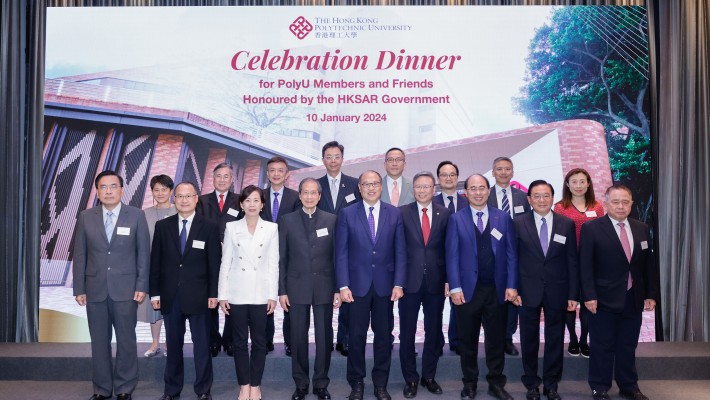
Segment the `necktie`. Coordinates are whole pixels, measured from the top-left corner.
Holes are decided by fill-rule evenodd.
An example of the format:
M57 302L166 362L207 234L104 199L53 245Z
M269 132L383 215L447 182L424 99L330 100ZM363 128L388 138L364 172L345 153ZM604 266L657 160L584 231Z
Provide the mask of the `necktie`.
M427 214L427 208L422 208L423 213L422 218L422 232L425 246L428 242L428 241L430 234L430 230L431 230L429 218Z
M479 231L479 232L483 233L484 229L484 227L482 217L484 213L480 211L476 213L478 218L477 221L477 227Z
M224 204L224 194L219 194L219 204L220 212L224 211L223 210Z
M186 226L188 221L185 219L182 220L183 225L180 234L179 238L180 242L180 246L181 254L184 254L186 243L187 233Z
M278 197L279 193L274 193L274 199L272 209L272 222L276 222L278 214L279 208L279 204Z
M334 210L336 208L337 204L338 190L337 179L331 179L331 193Z
M625 224L621 222L618 225L620 229L620 238L621 244L628 261L631 262L632 254L630 244L627 232L625 228ZM630 271L629 273L629 277L627 286L627 290L632 287L633 280Z
M374 217L373 213L374 207L369 207L368 224L370 229L371 235L371 239L374 245L375 239L375 224Z
M449 210L451 214L455 213L455 207L453 203L454 201L453 196L447 196L448 200L449 200L448 209Z
M105 230L108 241L110 242L112 238L112 235L114 227L113 220L112 221L113 213L109 210L106 214L105 226Z
M391 198L391 204L395 206L397 206L399 202L400 196L400 190L399 190L397 181L393 181L393 188Z
M542 249L544 255L546 255L548 250L549 245L548 238L549 237L548 232L548 225L546 224L546 220L547 219L543 218L541 220L542 224L540 228L539 238Z
M502 210L505 212L510 215L510 207L509 202L507 196L506 189L502 189L502 196L503 194L502 201Z

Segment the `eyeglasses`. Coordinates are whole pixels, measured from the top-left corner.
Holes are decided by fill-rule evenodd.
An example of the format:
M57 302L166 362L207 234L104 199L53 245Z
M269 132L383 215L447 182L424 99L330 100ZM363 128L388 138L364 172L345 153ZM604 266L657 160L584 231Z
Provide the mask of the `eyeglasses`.
M325 156L324 159L328 161L338 161L342 159L342 156L338 155L334 156L328 155L330 156Z
M390 164L401 163L405 161L405 159L403 158L388 158L387 157L386 162Z
M549 194L537 194L530 196L536 201L545 200L549 200L552 196Z
M427 191L434 187L431 185L417 185L413 187L416 190L422 190Z
M119 184L115 184L107 185L104 184L99 186L99 190L106 192L109 188L113 191L113 190L117 190L119 188Z
M467 191L475 193L488 191L487 190L489 189L485 186L481 186L477 187L470 187L466 189Z
M302 190L301 195L306 196L315 196L319 194L319 192L317 191L303 191Z
M181 200L186 199L184 200L189 200L192 198L198 196L195 194L191 194L189 195L176 195L175 198L177 200Z
M457 177L459 175L456 173L451 173L447 174L445 173L441 173L440 172L439 177L443 179L448 178L452 178L452 179Z
M360 186L364 188L370 189L377 188L381 186L381 183L379 182L372 182L370 183L361 183Z

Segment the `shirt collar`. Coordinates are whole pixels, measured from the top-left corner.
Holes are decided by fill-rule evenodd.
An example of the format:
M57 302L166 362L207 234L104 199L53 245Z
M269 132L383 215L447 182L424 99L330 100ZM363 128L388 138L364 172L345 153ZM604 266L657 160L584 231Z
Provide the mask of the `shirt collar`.
M541 223L541 219L544 217L546 220L546 222L550 222L552 219L552 210L551 210L545 215L539 215L537 212L533 211L533 213L536 223Z
M191 224L195 216L195 212L193 210L193 213L189 216L186 218L181 217L183 216L178 215L178 219L181 226L182 224L182 220L187 220L189 225L190 224Z
M620 221L613 218L608 214L607 215L611 221L613 226L616 228L618 223L623 223L625 224L625 228L629 226L628 221L628 217L623 220Z
M432 209L432 202L430 201L427 205L423 206L417 201L416 203L418 208L418 210L421 214L423 208L427 208L427 209L430 213Z
M363 204L365 209L365 211L369 213L369 209L370 207L374 207L373 213L378 213L380 209L381 201L379 200L373 205L372 206L363 200Z
M218 201L219 201L219 195L222 194L224 195L224 200L226 201L227 196L229 191L221 192L215 189L215 195Z
M469 206L473 215L476 216L478 211L483 212L483 216L484 216L488 217L489 213L489 212L487 204L483 209L479 210L475 209L474 207L469 204Z
M111 213L112 211L113 216L117 217L119 215L121 208L122 204L120 201L117 206L112 210L110 210ZM108 208L107 210L102 204L102 209L104 217L109 211Z
M333 177L326 173L329 185L331 183L333 179L337 179L338 183L341 183L342 181L342 171L341 171L334 177Z

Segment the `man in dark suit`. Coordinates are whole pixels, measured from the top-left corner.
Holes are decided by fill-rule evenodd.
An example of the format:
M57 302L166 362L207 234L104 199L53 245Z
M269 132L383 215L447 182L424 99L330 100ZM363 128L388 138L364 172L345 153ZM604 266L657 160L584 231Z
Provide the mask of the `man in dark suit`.
M320 400L332 398L327 389L330 380L328 376L331 358L331 348L333 341L333 331L332 327L333 307L337 308L341 305L339 291L335 288L334 241L337 217L316 208L322 192L319 182L312 178L305 178L299 185L299 195L302 209L282 216L279 221L280 260L279 265L279 301L283 309L288 312L291 323L290 335L288 339L292 346L292 375L296 385L296 389L292 396L292 400L303 400L308 396L309 376L308 332L310 327L310 313L312 308L315 328L315 335L316 352L313 379L313 392Z
M423 307L425 336L422 358L421 384L434 394L441 394L442 390L435 378L438 361L443 345L441 341L442 327L442 314L444 309L446 276L445 253L445 237L450 213L444 206L433 203L435 179L431 172L420 172L413 177L414 194L416 201L400 207L404 228L407 257L405 295L398 301L400 326L400 363L405 382L403 393L405 398L414 398L417 394L419 379L416 362L415 343L419 310Z
M284 186L289 174L288 163L283 157L275 156L267 161L267 177L270 184L268 189L264 190L266 203L263 208L260 214L261 218L267 221L276 223L279 217L300 209L301 205L298 192ZM273 351L274 347L273 340L275 332L274 313L270 313L267 318L266 334L267 346L267 352ZM282 331L284 340L285 352L287 356L291 356L290 339L290 324L288 312L284 312L283 317Z
M386 172L383 182L383 191L381 201L396 206L406 205L415 201L412 189L412 184L403 174L406 164L406 158L403 150L394 146L385 153L385 160L384 165Z
M346 207L355 204L362 199L359 189L357 178L351 177L346 175L341 172L344 152L344 146L336 141L332 141L325 144L322 149L322 160L327 172L324 176L318 179L323 192L320 200L318 204L318 208L324 211L337 215ZM340 308L338 318L337 343L335 348L344 356L348 356L348 336L349 304L344 303Z
M78 218L73 251L73 293L79 306L85 306L91 338L93 389L94 393L90 400L110 399L115 391L118 400L130 400L138 380L138 367L136 345L137 304L144 301L148 289L150 252L150 237L145 216L142 210L120 203L123 192L123 179L113 171L103 171L94 179L100 205L81 212ZM113 365L111 351L112 327L116 334L116 361Z
M350 303L349 328L350 337L347 370L347 379L352 388L349 400L363 400L365 369L365 348L368 328L371 324L374 333L372 381L375 387L374 393L377 400L391 400L390 396L386 389L391 361L393 320L393 302L402 297L406 278L406 249L401 212L394 206L381 202L382 177L376 171L367 171L360 175L359 184L363 201L342 210L338 218L336 233L336 280L342 301Z
M506 377L503 373L505 363L504 342L507 309L506 301L514 302L517 298L518 276L517 255L515 251L516 236L512 219L503 211L487 206L487 201L491 190L487 179L478 173L466 179L466 188L469 205L450 217L446 238L446 265L451 299L455 305L464 388L461 393L461 400L472 400L476 395L478 375L478 341L481 325L485 325L485 348L488 371L489 394L499 399L506 400L513 398L504 388Z
M213 377L209 345L211 319L210 310L217 306L217 288L221 258L221 245L219 239L219 224L195 213L198 195L196 186L189 182L182 182L175 187L175 206L178 213L156 223L151 255L150 295L153 307L161 310L165 321L167 352L167 360L164 374L165 388L161 400L171 400L180 396L184 384L183 347L185 331L185 320L189 321L194 354L195 376L194 390L200 400L212 399L210 393Z
M506 212L513 218L518 215L527 212L531 210L526 193L510 185L514 172L512 160L506 157L498 157L493 161L492 174L496 183L490 195L488 202L489 207L497 208ZM512 303L508 305L508 315L506 335L505 350L506 354L514 356L520 354L513 343L512 337L517 329L518 321L518 309Z
M452 214L469 205L466 197L458 193L458 188L459 167L449 160L440 162L437 168L437 174L441 190L440 194L433 197L433 203L445 206L449 211ZM459 355L456 321L453 302L449 299L450 308L448 330L449 349ZM445 296L449 295L448 282L445 287ZM443 332L440 340L443 346L444 341Z
M643 310L654 311L659 292L658 275L651 245L652 241L649 227L640 221L628 218L633 204L631 191L624 185L616 184L607 189L605 196L605 205L608 215L588 222L582 226L579 246L582 295L585 305L592 314L590 321L590 347L589 382L595 400L609 399L608 391L614 376L622 397L637 400L647 400L646 396L639 390L635 359L635 352L639 337Z
M543 180L537 180L532 182L528 188L528 199L534 212L519 215L514 220L514 225L517 236L517 245L519 269L519 295L517 302L519 306L522 362L524 371L522 381L527 389L526 400L540 400L539 384L543 382L543 393L550 400L559 400L558 383L562 378L563 364L564 334L566 311L576 310L579 282L575 229L574 221L551 211L554 198L554 191L551 185ZM538 356L540 333L540 311L544 311L544 331L545 339L542 380L538 375Z
M214 192L199 196L196 209L196 213L206 218L215 222L219 225L220 242L223 242L224 230L227 223L241 218L240 215L241 209L239 203L239 194L230 191L233 182L233 178L231 166L227 163L220 163L214 168L213 172ZM234 356L234 350L232 342L232 332L229 328L229 316L225 314L225 322L222 334L220 336L219 327L219 321L218 306L210 311L212 323L210 333L210 350L212 357L217 356L222 347L229 356Z

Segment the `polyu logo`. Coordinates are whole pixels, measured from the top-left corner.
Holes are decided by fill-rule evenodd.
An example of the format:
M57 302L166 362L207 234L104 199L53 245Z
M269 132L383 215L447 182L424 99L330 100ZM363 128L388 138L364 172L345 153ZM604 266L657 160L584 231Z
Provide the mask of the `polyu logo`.
M303 16L299 16L290 24L289 29L298 39L304 39L313 29L313 25L307 20Z

